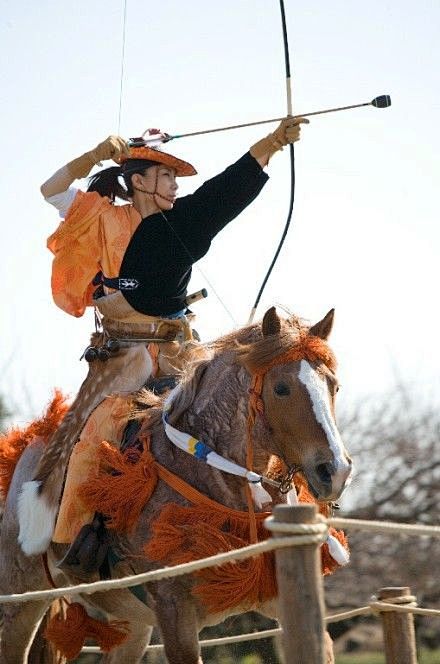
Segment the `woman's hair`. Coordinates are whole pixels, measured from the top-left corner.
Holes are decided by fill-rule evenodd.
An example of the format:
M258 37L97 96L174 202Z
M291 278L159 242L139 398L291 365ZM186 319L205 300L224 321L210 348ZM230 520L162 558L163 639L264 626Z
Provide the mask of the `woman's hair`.
M147 160L129 159L120 166L110 167L100 171L89 178L89 183L87 191L91 192L95 191L101 196L107 196L113 203L117 197L125 201L133 196L134 191L132 186L131 177L136 173L143 175L149 167L157 165L157 162ZM119 180L121 176L124 180L125 188Z

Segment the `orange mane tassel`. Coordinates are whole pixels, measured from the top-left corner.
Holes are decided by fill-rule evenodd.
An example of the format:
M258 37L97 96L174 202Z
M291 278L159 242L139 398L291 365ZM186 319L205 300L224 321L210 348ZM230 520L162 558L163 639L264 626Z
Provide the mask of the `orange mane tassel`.
M107 442L103 441L98 449L101 466L99 474L90 478L79 487L78 494L79 498L89 510L102 512L107 518L106 527L121 532L127 532L135 528L143 508L150 498L157 484L157 474L154 464L154 460L148 448L141 453L130 450L124 454Z
M81 604L77 603L68 604L67 611L60 611L51 619L44 633L45 638L51 642L61 654L69 660L75 659L80 653L86 639L91 638L95 640L103 652L108 652L123 643L129 636L128 621L113 621L106 623L91 618Z
M49 404L46 411L42 417L35 420L26 427L20 428L16 427L12 429L7 433L0 437L0 495L3 500L6 499L14 471L19 459L27 446L37 438L41 438L46 443L52 434L56 431L64 417L68 409L66 402L66 397L62 394L60 390L56 389L52 400Z

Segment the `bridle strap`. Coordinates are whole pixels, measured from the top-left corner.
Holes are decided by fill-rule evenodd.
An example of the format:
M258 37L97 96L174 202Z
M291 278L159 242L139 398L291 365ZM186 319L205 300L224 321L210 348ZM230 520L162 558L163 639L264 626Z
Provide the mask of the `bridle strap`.
M155 191L148 191L145 189L141 189L132 185L134 190L153 196L154 201L157 205L156 197L157 197L170 203L172 203L175 201L172 199L170 199L158 193L157 189L158 183L158 175L159 167L156 167L155 183L154 190Z
M49 568L48 561L47 552L45 552L41 554L41 558L44 571L49 584L53 589L57 588Z

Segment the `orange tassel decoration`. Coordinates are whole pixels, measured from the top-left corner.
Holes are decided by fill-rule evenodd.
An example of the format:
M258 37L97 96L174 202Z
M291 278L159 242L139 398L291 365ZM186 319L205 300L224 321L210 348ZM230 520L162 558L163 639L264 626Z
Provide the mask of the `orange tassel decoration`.
M208 610L212 614L221 612L237 606L243 606L248 610L255 609L260 603L276 597L277 589L275 578L274 557L270 554L264 554L202 570L196 573L198 581L192 592ZM194 544L200 557L207 557L219 553L241 548L249 543L241 539L224 533L211 527L206 530L206 524L192 532Z
M77 602L68 605L64 616L62 610L52 618L45 631L44 637L55 645L58 651L69 660L75 659L80 653L86 639L90 638L95 640L103 652L108 652L126 641L129 635L128 622L124 621L112 621L108 623L101 622L90 617L83 606Z
M251 539L249 516L247 512L238 512L219 505L217 509L211 504L185 507L174 504L167 504L154 521L152 537L144 549L148 558L164 565L175 565L192 561L222 552L238 549L249 544ZM211 614L218 613L237 606L245 607L249 609L276 596L277 592L274 558L272 552L255 557L196 572L197 582L191 593L199 599ZM322 574L328 575L340 567L330 554L327 544L322 544L321 549ZM306 479L298 473L295 480L299 501L305 503L316 503L308 489ZM257 541L267 539L269 534L264 527L264 521L268 513L256 513ZM348 545L344 533L331 528L330 532L348 550ZM329 516L330 508L326 503L318 503L319 511L325 516Z
M33 421L27 427L21 428L13 428L7 433L0 437L0 496L4 501L7 495L15 468L22 454L27 446L37 438L41 438L45 443L59 426L65 415L68 409L66 402L66 398L60 391L56 389L52 400L49 404L46 411L42 417Z
M153 458L150 451L146 449L142 452L132 450L122 453L104 440L100 446L98 452L101 463L101 470L97 477L91 477L79 487L78 497L91 512L99 511L107 517L106 527L121 532L128 532L135 528L143 508L150 498L156 486L158 480Z
M331 555L329 551L328 543L323 543L321 547L321 552L322 574L327 575L331 574L341 566L338 563ZM344 531L340 530L339 531L331 527L329 529L329 534L333 535L342 545L347 551L349 550L348 541L345 535Z
M218 510L201 507L184 507L169 503L163 510L153 524L153 536L145 548L146 555L151 559L167 565L174 565L241 548L250 543L250 530L248 512L238 513L223 506ZM277 593L273 554L265 554L254 557L195 572L198 581L191 593L199 598L210 614L218 613L236 606L244 606L248 609L255 608L259 603L275 597ZM259 541L266 539L268 535L263 523L268 513L257 513L257 537Z

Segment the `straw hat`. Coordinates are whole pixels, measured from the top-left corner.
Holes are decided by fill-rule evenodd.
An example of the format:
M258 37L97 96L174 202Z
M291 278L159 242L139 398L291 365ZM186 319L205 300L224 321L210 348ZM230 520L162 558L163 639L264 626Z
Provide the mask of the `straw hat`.
M130 156L122 154L117 161L121 165L132 159L135 160L144 160L156 162L170 167L174 169L176 173L176 176L191 176L197 174L196 169L189 163L165 152L148 146L141 146L139 147L131 147L129 150Z

